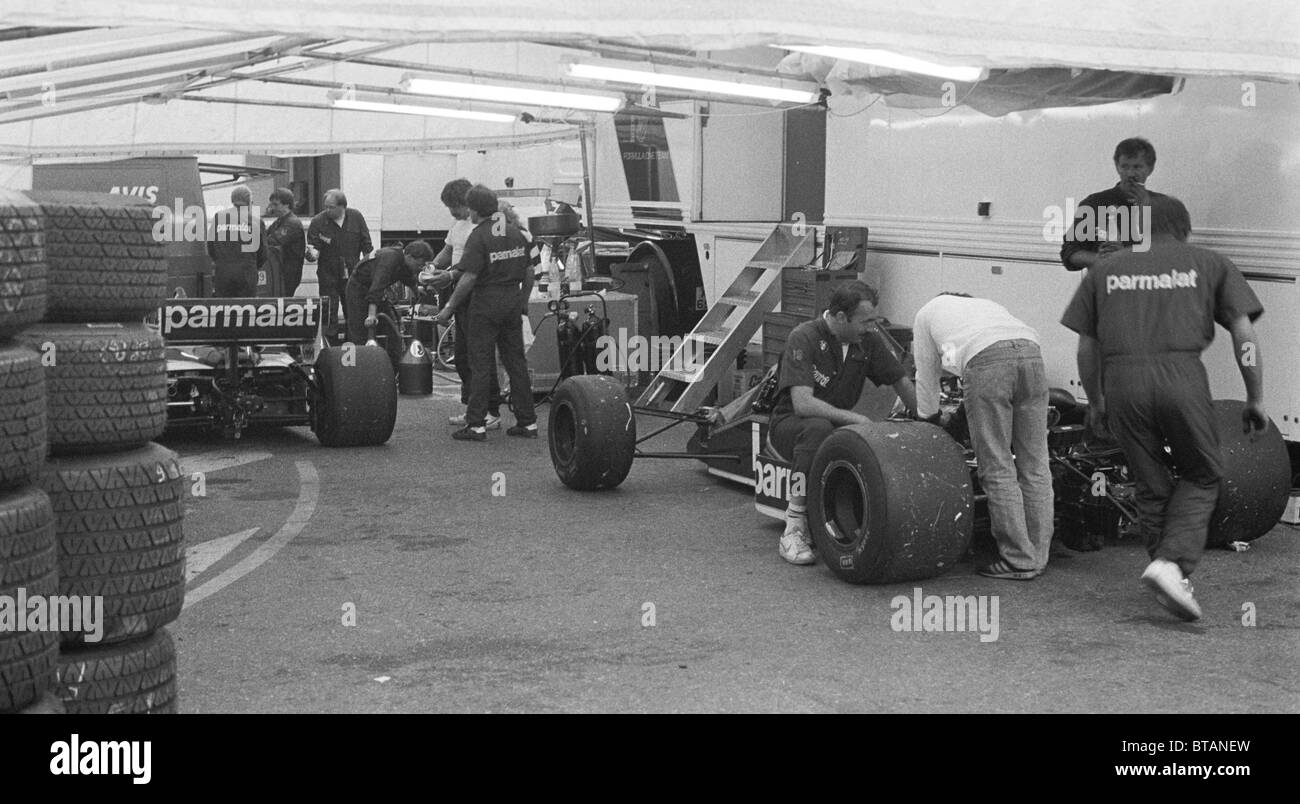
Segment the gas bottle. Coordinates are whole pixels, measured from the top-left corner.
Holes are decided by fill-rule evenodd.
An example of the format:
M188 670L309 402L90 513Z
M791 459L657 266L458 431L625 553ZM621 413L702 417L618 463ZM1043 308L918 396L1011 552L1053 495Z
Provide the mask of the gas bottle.
M431 395L433 388L433 363L429 353L419 339L412 339L411 344L400 359L398 367L398 383L399 393L405 395Z

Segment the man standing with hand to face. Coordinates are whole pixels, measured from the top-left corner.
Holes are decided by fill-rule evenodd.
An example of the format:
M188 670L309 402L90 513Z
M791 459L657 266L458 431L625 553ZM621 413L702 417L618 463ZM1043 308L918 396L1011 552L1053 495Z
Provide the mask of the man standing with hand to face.
M1162 605L1184 620L1198 620L1202 614L1187 580L1201 558L1218 496L1223 464L1206 370L1200 356L1213 339L1215 322L1230 331L1247 397L1242 416L1246 432L1265 430L1270 424L1262 405L1262 359L1253 325L1264 309L1237 267L1221 254L1186 244L1191 228L1188 211L1176 197L1156 196L1151 199L1151 239L1146 250L1123 250L1095 264L1083 278L1061 321L1079 334L1078 367L1089 404L1089 425L1096 431L1110 430L1124 451L1129 470L1135 481L1139 523L1152 560L1141 577ZM1176 481L1167 466L1171 460L1177 472Z
M1114 166L1121 180L1113 187L1088 196L1079 204L1072 226L1065 234L1059 258L1070 272L1089 268L1100 259L1122 248L1138 245L1141 225L1148 221L1143 209L1148 209L1153 198L1166 197L1146 189L1146 181L1155 168L1156 153L1151 143L1141 138L1128 138L1117 144L1114 154Z

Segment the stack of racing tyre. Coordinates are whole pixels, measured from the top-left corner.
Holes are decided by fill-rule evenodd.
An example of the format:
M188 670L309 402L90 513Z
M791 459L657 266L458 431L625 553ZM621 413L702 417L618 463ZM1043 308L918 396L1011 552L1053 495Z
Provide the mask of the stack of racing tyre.
M168 287L164 244L155 238L152 207L129 197L79 193L33 193L44 235L46 297L43 318L15 335L23 355L34 356L43 376L45 435L49 455L36 479L53 512L57 562L57 593L63 601L81 600L82 622L59 622L60 650L52 687L69 713L174 712L177 706L174 645L163 627L179 616L184 598L183 480L176 454L153 442L166 426L167 386L164 342L157 330L143 323L163 305Z

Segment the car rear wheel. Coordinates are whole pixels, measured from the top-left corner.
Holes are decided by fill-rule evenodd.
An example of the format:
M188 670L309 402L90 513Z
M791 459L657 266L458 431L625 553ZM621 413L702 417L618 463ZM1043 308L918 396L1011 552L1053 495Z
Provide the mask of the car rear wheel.
M889 583L934 577L950 569L969 549L973 530L972 487L962 448L939 427L925 423L878 422L837 428L822 444L814 458L808 480L808 521L814 542L828 568L841 579L851 583Z
M361 346L347 344L322 350L315 363L316 383L312 416L313 428L322 445L332 447L383 445L390 437L395 426L397 409L397 384L392 362L385 350L376 346Z

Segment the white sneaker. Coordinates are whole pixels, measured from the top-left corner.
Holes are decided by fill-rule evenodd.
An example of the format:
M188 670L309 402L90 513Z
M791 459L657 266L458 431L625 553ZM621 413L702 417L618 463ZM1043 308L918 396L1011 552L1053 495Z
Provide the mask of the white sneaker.
M486 415L485 428L488 430L499 430L501 425L501 416L494 416L489 413ZM458 426L464 426L467 424L466 415L464 413L454 416L450 416L448 420L449 425Z
M815 563L815 558L806 531L806 523L802 521L787 521L786 529L779 541L779 553L783 559L790 563L798 565L806 565Z
M1193 590L1188 580L1183 575L1179 567L1172 561L1158 558L1152 561L1141 576L1143 583L1153 591L1158 601L1167 609L1183 620L1192 621L1200 619L1202 611L1193 596Z

